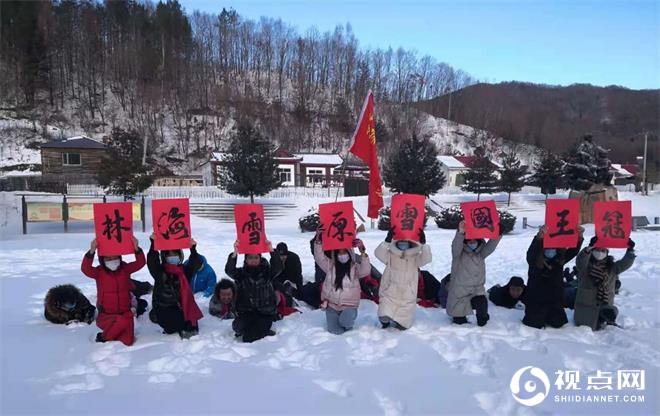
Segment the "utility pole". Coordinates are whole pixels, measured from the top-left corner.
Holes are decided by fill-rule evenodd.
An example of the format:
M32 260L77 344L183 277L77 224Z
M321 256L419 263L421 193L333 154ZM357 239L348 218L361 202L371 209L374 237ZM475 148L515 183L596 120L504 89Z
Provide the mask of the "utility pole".
M645 132L644 137L644 153L643 158L642 179L644 188L643 192L645 196L648 196L647 172L647 159L648 137L648 132Z

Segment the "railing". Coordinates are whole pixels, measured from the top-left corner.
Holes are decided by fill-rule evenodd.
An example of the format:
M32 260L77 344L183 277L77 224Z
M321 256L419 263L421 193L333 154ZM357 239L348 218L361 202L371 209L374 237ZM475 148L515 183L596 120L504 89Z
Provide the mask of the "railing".
M209 186L183 187L159 187L151 186L144 194L153 198L182 198L207 199L240 198L239 196L233 195L220 188ZM334 187L322 188L292 187L281 187L270 192L266 195L257 198L288 198L292 199L303 198L314 198L333 197L337 194L338 188ZM339 188L339 196L343 198L344 194L343 188Z

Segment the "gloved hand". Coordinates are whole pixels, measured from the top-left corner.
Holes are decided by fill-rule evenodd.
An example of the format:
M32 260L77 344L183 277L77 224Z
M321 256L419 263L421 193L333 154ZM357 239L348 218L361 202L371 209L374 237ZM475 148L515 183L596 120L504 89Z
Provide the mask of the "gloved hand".
M631 239L629 239L628 242L628 249L634 249L635 245L635 242Z
M385 242L391 243L393 237L394 231L396 227L391 227L387 234L386 239L385 237Z
M594 247L598 239L599 238L595 236L591 238L589 244L590 247Z
M361 239L354 239L352 243L353 247L358 248L358 250L362 253L364 253L366 250L365 246Z
M422 244L426 244L426 239L424 231L422 228L419 228L419 242Z

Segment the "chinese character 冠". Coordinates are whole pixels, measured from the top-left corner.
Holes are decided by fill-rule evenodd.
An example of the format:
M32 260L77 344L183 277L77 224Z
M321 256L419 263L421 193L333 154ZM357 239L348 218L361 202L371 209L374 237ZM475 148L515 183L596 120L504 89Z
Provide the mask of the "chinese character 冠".
M598 390L607 389L612 390L612 376L607 377L606 374L612 374L612 372L603 372L598 369L596 377L588 377L588 384L587 390L593 389Z
M634 388L638 390L645 390L645 370L618 370L618 389L620 390L624 388Z
M158 220L158 229L164 239L169 240L171 236L175 240L188 238L190 234L183 218L185 218L185 214L179 212L179 207L172 207L169 212L163 212Z
M472 210L471 215L471 219L472 223L475 228L480 229L485 228L491 231L494 231L494 226L491 214L491 211L489 207L479 207Z
M257 212L250 212L249 215L250 219L242 225L242 232L244 233L249 230L249 239L248 243L251 245L259 245L261 237L261 232L263 228L263 224L261 219L257 217Z
M564 228L570 223L565 218L570 214L570 210L565 209L557 213L559 220L556 224L559 229L554 233L548 235L553 238L560 235L572 235L576 232L573 229L567 230Z
M607 211L603 218L607 223L601 230L604 236L608 236L612 238L619 239L625 238L625 232L621 226L622 224L621 219L623 218L623 214L618 211Z
M118 209L114 209L114 220L107 214L105 214L105 219L103 223L104 229L102 235L106 237L109 241L113 238L120 243L122 242L122 231L127 231L131 228L122 226L122 221L126 219L121 216Z
M343 211L339 211L333 214L333 219L329 227L327 233L329 237L334 238L342 242L343 242L345 237L353 235L353 233L344 231L348 224L348 220L342 216ZM337 231L333 234L331 234L334 227Z
M558 375L557 381L554 383L560 391L565 384L564 390L568 390L574 389L579 390L582 388L577 387L577 383L579 383L579 371L574 370L568 371L562 371L560 370L554 373Z
M416 207L412 207L410 203L406 203L404 208L396 214L396 218L401 218L401 229L404 230L409 231L413 230L414 222L418 215L418 211Z

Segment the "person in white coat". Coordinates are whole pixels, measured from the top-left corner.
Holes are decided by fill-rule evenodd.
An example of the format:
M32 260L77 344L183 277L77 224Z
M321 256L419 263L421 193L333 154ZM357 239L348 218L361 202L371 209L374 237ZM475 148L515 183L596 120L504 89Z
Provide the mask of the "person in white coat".
M393 240L393 228L389 231L385 240L375 249L375 256L386 266L380 282L378 316L383 328L387 328L391 325L402 330L410 328L413 324L418 291L419 268L431 262L432 256L430 247L426 245L425 233L420 227L419 232L419 242L411 240Z

